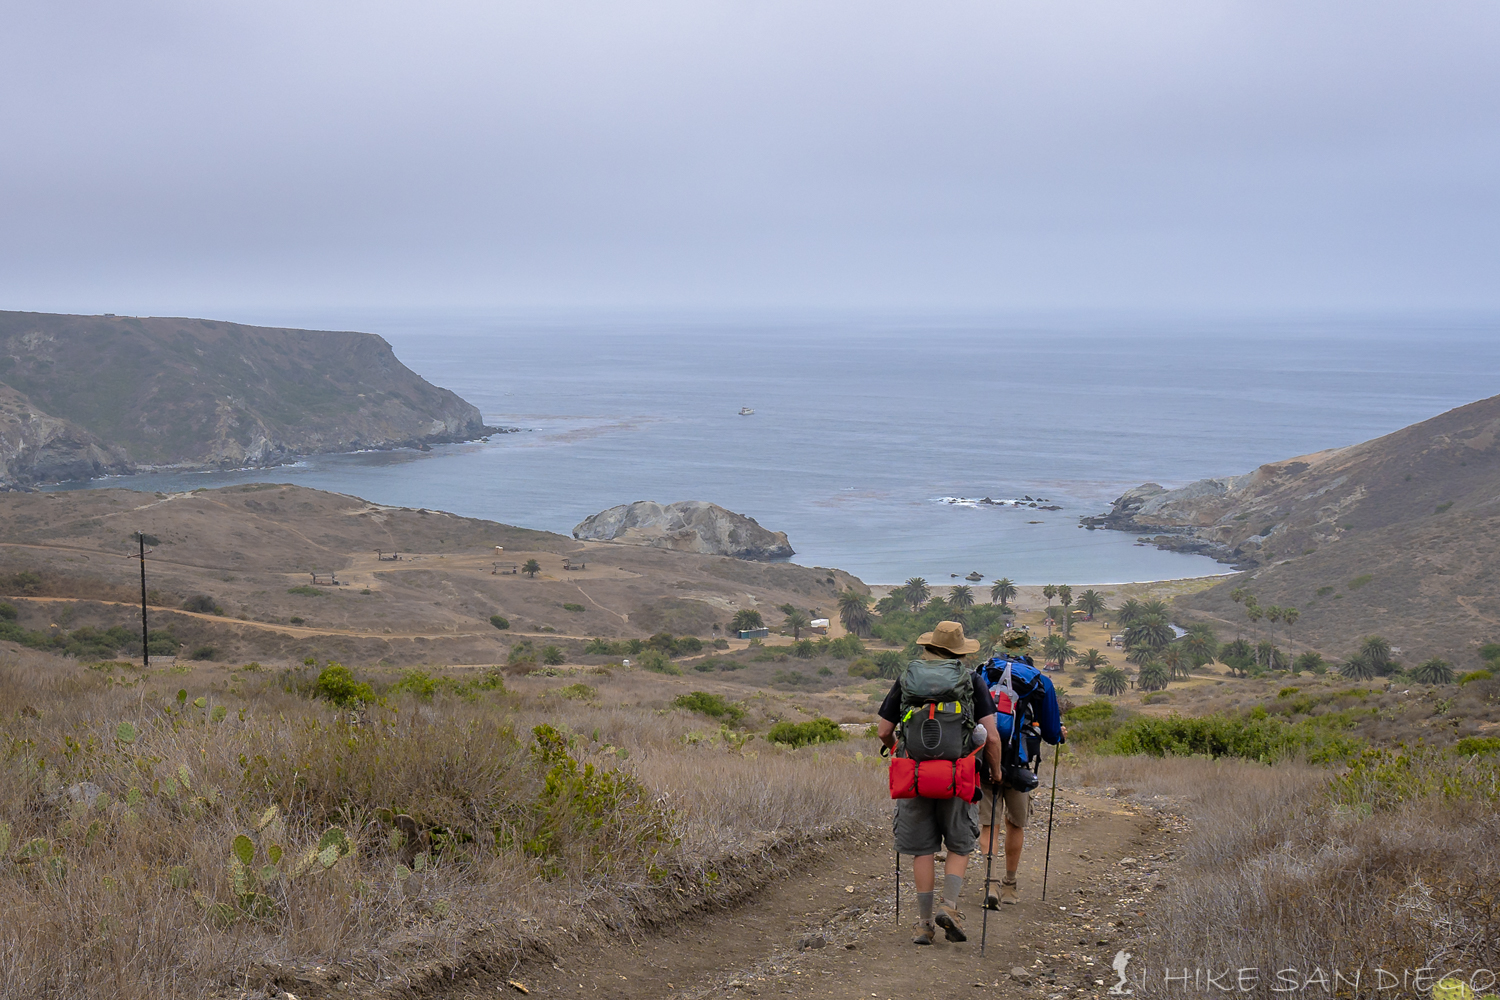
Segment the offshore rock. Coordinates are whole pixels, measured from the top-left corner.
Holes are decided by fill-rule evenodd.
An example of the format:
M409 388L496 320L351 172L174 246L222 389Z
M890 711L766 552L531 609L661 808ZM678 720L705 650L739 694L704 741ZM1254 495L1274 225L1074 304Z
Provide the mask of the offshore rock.
M772 560L790 558L794 553L785 533L768 531L753 519L703 501L684 501L663 505L650 501L639 501L626 505L620 505L588 517L573 529L573 538L581 540L611 541L706 554L721 555L750 560Z

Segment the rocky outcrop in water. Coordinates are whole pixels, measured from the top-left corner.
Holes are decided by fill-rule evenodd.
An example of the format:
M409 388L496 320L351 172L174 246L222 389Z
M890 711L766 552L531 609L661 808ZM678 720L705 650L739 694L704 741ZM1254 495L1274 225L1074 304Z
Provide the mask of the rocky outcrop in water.
M663 505L649 500L614 507L586 518L573 529L573 538L583 540L610 541L753 560L771 560L788 558L794 554L785 533L768 531L753 519L703 501L685 501Z

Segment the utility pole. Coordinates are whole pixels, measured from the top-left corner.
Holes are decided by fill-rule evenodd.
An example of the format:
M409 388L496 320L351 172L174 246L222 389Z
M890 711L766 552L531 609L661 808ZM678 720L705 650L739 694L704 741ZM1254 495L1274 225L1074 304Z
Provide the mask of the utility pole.
M145 559L146 552L143 532L138 531L141 590L141 620L143 651L143 668L149 671L149 639L147 615L147 597Z

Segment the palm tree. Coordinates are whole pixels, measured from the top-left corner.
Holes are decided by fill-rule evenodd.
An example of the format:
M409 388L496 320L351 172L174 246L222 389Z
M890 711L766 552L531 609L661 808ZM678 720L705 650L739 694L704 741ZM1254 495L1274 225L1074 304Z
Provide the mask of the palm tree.
M1072 589L1070 585L1060 585L1057 591L1060 602L1066 607L1070 607L1072 603L1073 599Z
M1359 679L1367 679L1372 676L1389 674L1393 670L1395 665L1391 659L1391 647L1388 641L1378 636L1370 636L1364 640L1355 656L1349 660L1351 664L1358 660L1369 667L1369 673ZM1348 673L1341 669L1341 673Z
M1006 606L1017 596L1017 586L1008 578L1001 578L994 583L990 590L991 602Z
M1136 623L1143 614L1140 602L1132 597L1126 600L1117 611L1116 616L1119 625L1124 628L1128 628Z
M1205 623L1196 623L1189 627L1188 634L1179 641L1195 669L1214 662L1218 653L1218 644L1216 636L1211 626Z
M1043 593L1046 598L1049 606L1050 608L1051 602L1058 592L1057 586L1050 584L1043 586Z
M1141 666L1137 679L1137 685L1141 690L1149 692L1161 690L1166 688L1171 678L1170 670L1165 664L1158 660L1151 660Z
M1168 668L1170 680L1188 679L1194 665L1182 642L1178 641L1168 645L1161 653L1160 662Z
M730 629L736 633L765 627L761 613L753 609L742 609L735 613L730 622Z
M1230 668L1231 673L1241 676L1247 676L1255 662L1255 647L1247 640L1240 637L1230 642L1226 643L1219 649L1217 659Z
M810 618L806 613L797 608L793 608L787 612L782 625L783 630L792 629L794 641L800 640L800 629L810 626Z
M907 580L904 586L905 597L914 612L919 611L930 595L930 588L924 578L914 577Z
M1245 600L1247 597L1251 597L1250 593L1247 588L1241 587L1237 587L1230 591L1230 598L1234 603L1238 604Z
M1320 654L1314 651L1308 651L1298 655L1293 664L1293 672L1302 672L1323 673L1325 668L1323 658Z
M1078 603L1080 609L1084 611L1091 619L1106 608L1106 602L1102 595L1092 589L1087 589L1079 596Z
M1108 665L1108 659L1096 648L1091 647L1085 651L1079 659L1078 662L1089 671L1093 671L1101 667Z
M1352 680L1363 681L1372 679L1377 675L1377 671L1373 664L1362 656L1356 655L1338 667L1338 671L1341 676Z
M869 595L858 593L851 588L839 593L839 617L846 631L861 638L868 638L871 634L871 626L869 612L869 605L872 599Z
M1433 684L1451 684L1455 679L1455 672L1450 663L1440 658L1434 657L1418 665L1412 672L1413 679L1420 683Z
M1171 611L1169 605L1163 600L1159 598L1154 598L1146 601L1142 604L1142 613L1145 615L1158 615L1165 619L1171 619Z
M533 579L541 569L540 563L534 558L527 560L522 567L521 571Z
M1005 631L1004 623L996 622L990 626L980 639L981 645L977 655L981 662L986 661L994 657L997 651L1001 647Z
M1295 625L1300 617L1300 611L1295 607L1282 607L1282 621L1288 626Z
M1256 660L1268 670L1275 670L1286 669L1288 662L1282 651L1271 640L1265 640L1256 645Z
M898 587L892 589L887 595L876 602L874 608L875 612L881 615L887 615L893 612L904 609L908 604L905 587Z
M1149 614L1142 617L1125 632L1126 647L1143 646L1152 650L1162 650L1175 639L1175 634L1165 618L1157 614Z
M1103 666L1097 673L1093 685L1093 690L1096 695L1117 696L1124 693L1129 686L1129 682L1125 674L1118 668L1111 666Z
M974 600L971 587L964 585L953 586L947 599L949 605L956 609L968 608L974 606Z
M1068 661L1076 658L1076 651L1068 642L1067 637L1061 634L1047 636L1042 645L1042 652L1046 658L1055 662L1061 667L1065 668Z

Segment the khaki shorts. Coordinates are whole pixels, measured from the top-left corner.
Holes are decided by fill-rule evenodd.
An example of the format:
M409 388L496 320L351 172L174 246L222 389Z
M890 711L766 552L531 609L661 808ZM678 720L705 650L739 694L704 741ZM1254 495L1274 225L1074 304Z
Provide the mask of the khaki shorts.
M939 800L918 797L897 800L893 826L895 846L899 853L920 856L935 854L944 845L950 854L967 855L977 848L979 829L976 805L958 798Z
M993 808L996 812L996 821L1000 821L999 813L1003 810L1004 820L1018 828L1025 828L1031 811L1030 804L1030 794L1007 788L1003 790L1001 802L992 804L993 788L985 782L981 784L983 796L978 804L979 820L982 825L989 825Z

